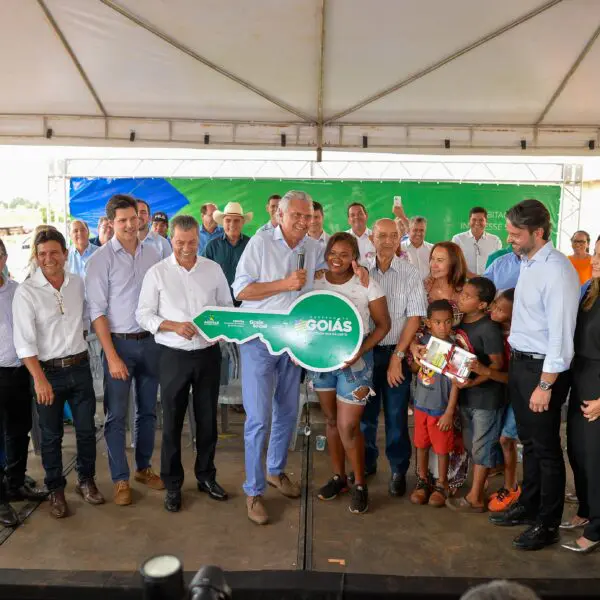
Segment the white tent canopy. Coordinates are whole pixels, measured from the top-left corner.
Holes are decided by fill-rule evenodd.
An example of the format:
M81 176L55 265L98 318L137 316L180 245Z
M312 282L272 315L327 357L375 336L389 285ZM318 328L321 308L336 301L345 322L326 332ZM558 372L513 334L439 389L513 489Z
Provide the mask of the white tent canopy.
M361 148L409 152L512 153L597 153L600 143L600 1L594 0L309 0L4 0L0 1L0 142L9 143L181 146L350 149Z

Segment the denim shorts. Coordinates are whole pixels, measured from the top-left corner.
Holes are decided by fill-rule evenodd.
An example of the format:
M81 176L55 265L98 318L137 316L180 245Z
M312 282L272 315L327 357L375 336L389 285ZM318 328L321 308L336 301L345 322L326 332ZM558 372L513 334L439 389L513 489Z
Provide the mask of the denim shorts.
M503 420L503 427L501 433L502 437L518 440L518 435L516 422L514 410L511 404L508 404L505 409Z
M324 373L310 372L309 376L316 392L323 391L335 391L339 401L354 405L363 406L367 404L368 399L372 392L373 358L373 352L369 351L362 356L359 360L350 367L329 372ZM355 397L354 392L363 386L369 388L369 393L361 399Z
M496 467L496 449L502 428L504 407L497 409L481 409L465 407L460 407L463 441L465 446L474 464L490 468Z

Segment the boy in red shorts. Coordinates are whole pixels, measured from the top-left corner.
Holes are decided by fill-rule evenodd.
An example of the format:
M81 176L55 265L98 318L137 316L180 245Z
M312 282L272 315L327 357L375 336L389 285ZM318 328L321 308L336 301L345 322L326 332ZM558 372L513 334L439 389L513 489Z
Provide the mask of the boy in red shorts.
M428 504L434 507L444 507L448 492L448 477L449 455L454 443L453 422L458 400L458 389L448 377L421 366L419 370L414 398L414 444L417 451L417 484L410 498L413 504ZM426 344L431 336L450 342L454 312L451 304L446 300L439 300L431 303L428 308L426 323L429 333L424 336L421 343ZM439 478L431 491L428 481L429 450L431 447L438 456L438 466Z

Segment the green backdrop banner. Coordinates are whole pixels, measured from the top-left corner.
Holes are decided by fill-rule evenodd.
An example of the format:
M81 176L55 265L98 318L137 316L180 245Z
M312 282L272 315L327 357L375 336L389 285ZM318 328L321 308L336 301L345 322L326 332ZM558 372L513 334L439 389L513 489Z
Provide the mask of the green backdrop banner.
M250 179L170 179L166 180L188 199L189 204L180 210L180 214L191 214L199 218L201 204L213 202L222 210L227 202L234 201L242 204L244 211L253 211L255 216L253 221L244 228L249 235L269 219L265 207L267 199L272 194L283 194L289 190L296 189L306 191L325 208L325 229L328 233L348 229L346 207L350 202L362 202L369 212L369 224L382 217L392 217L393 196L400 195L408 217L419 215L425 216L428 220L427 241L434 242L450 239L455 234L468 229L469 210L475 206L483 206L489 211L488 230L501 238L504 244L506 238L504 214L511 206L527 198L535 198L543 202L551 213L553 232L553 239L555 243L559 213L561 190L560 186L431 182L349 181Z

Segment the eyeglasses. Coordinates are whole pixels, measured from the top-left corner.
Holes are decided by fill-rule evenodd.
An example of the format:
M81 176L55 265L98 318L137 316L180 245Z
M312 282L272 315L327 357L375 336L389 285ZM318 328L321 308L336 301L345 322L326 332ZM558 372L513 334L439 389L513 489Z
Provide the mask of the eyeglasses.
M572 240L572 244L586 244L587 242L587 240Z
M54 292L61 315L65 315L64 301L63 297L61 293L57 291Z

